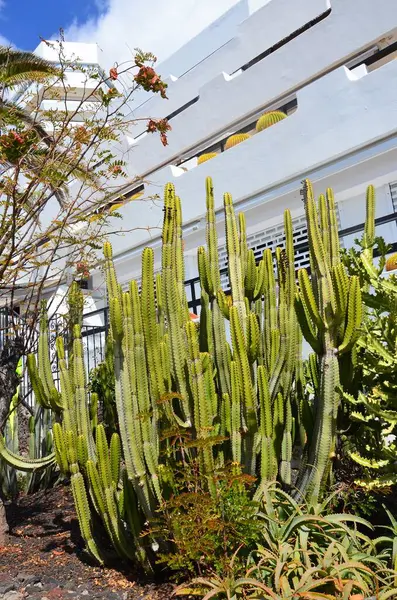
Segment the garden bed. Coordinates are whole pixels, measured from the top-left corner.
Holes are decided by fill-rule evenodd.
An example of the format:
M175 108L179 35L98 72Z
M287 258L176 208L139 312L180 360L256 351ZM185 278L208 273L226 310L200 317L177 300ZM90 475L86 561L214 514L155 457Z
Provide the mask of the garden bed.
M111 568L103 569L90 564L83 549L84 545L80 535L72 497L68 487L60 485L50 490L29 496L22 497L14 504L8 506L7 510L10 529L7 546L0 548L0 599L20 600L24 597L35 599L61 600L63 598L97 598L113 600L164 600L170 598L172 591L172 586L168 584L143 584L138 582L136 574L129 574L121 569Z

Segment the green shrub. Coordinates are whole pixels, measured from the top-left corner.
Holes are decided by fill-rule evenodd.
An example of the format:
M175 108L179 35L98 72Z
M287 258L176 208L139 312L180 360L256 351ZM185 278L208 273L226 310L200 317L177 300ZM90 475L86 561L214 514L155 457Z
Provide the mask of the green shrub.
M227 572L231 555L236 555L233 568L235 572L243 569L248 555L255 547L261 536L263 523L258 516L258 503L252 500L253 478L242 473L239 465L230 465L216 475L216 494L210 494L203 482L198 466L193 463L180 471L175 478L175 490L171 497L163 503L158 511L159 516L154 533L165 537L169 545L169 552L160 556L160 561L174 571L178 571L177 577L198 574L202 575L214 572L220 574Z

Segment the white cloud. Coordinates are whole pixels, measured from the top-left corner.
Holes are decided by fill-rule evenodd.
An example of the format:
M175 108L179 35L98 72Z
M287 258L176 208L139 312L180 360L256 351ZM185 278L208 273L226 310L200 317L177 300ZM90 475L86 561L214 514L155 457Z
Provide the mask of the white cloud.
M9 46L11 45L8 39L0 33L0 45L3 46Z
M240 0L148 0L144 1L128 0L108 0L107 7L97 20L92 20L82 24L74 23L66 32L66 41L96 42L103 52L103 63L106 68L116 62L120 63L131 58L134 47L139 47L146 51L152 51L161 61L166 58L239 1Z

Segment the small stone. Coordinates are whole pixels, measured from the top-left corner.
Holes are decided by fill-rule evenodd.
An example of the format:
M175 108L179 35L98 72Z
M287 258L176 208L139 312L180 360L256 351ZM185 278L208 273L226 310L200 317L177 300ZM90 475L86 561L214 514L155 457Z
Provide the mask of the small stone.
M45 582L43 582L41 588L42 591L47 593L48 592L50 591L55 587L53 583Z
M11 582L3 582L5 583L0 583L0 594L3 595L15 589L15 583Z
M41 581L38 581L38 582L34 584L34 588L35 587L42 589L43 587L43 583L42 585Z
M23 600L24 596L22 593L15 591L9 591L1 596L2 598L2 600Z
M37 583L33 583L31 584L26 584L28 585L23 584L24 589L26 594L31 595L35 595L39 593L40 593L40 589L37 585Z
M64 584L64 588L67 590L72 590L74 591L76 586L74 581L68 581Z
M53 588L47 592L47 596L48 596L50 600L58 600L64 598L64 590L59 586Z
M84 596L90 595L89 594L88 590L84 590L82 593L83 597Z
M43 583L49 585L60 587L63 587L57 579L51 576L44 576L42 579Z
M25 585L35 584L39 582L40 580L40 576L38 575L31 574L24 572L22 572L17 575L17 580Z

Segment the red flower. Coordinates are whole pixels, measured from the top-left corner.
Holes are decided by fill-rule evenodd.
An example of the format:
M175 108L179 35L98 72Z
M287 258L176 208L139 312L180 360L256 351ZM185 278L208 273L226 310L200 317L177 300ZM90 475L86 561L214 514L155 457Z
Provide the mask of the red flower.
M15 131L11 131L11 133L16 141L21 144L24 142L24 141L21 135L20 135Z
M171 127L167 120L168 119L160 119L156 120L154 119L150 119L147 124L147 130L149 133L153 133L157 131L160 133L160 138L163 145L168 146L167 131L171 130Z
M76 269L77 273L81 275L84 278L88 278L90 274L87 264L83 262L80 262L76 264Z
M36 133L32 130L24 130L20 132L16 130L10 130L0 136L0 156L11 162L18 160L29 152L34 145L37 139Z
M139 70L135 77L135 81L146 91L151 91L154 93L159 93L163 98L167 98L166 93L167 84L161 81L159 76L152 67L142 65Z
M153 133L157 131L157 123L156 121L151 119L151 120L148 121L147 127L147 131L151 133Z
M109 74L111 79L113 80L117 80L118 76L118 72L116 67L114 67L110 69Z

